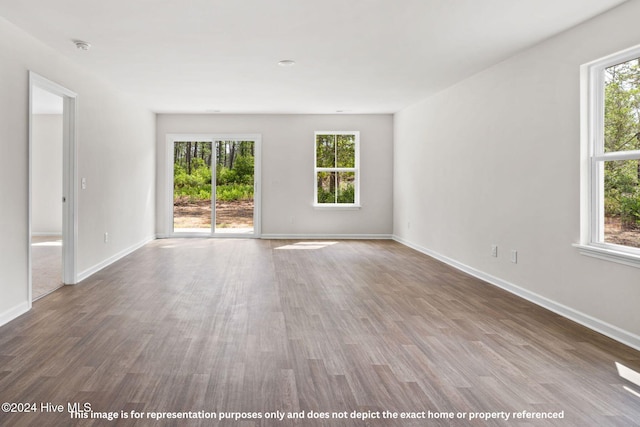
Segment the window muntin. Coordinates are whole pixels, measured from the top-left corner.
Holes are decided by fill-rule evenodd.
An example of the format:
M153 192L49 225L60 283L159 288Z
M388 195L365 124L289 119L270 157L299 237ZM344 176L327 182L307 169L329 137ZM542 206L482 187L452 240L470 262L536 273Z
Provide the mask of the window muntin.
M589 184L590 202L589 226L590 234L587 244L602 249L625 253L635 257L640 256L640 47L596 62L589 65L589 110L588 121L589 128L588 149L590 160Z
M315 132L315 175L314 202L315 206L359 206L359 184L358 180L359 172L358 168L359 162L359 132Z

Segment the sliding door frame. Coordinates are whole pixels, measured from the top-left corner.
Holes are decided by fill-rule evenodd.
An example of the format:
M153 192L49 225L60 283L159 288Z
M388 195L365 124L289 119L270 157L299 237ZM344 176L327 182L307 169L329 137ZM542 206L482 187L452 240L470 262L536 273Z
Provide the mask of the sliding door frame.
M166 134L166 180L167 184L165 189L166 207L166 216L167 222L165 226L170 237L219 237L242 238L261 238L261 161L262 153L261 134L224 134L206 133L204 134ZM174 232L174 208L173 204L174 182L174 147L176 142L190 142L210 142L214 152L216 141L254 141L254 201L253 224L253 233L215 233L215 202L216 198L214 190L216 186L215 181L217 164L212 160L212 223L210 232Z

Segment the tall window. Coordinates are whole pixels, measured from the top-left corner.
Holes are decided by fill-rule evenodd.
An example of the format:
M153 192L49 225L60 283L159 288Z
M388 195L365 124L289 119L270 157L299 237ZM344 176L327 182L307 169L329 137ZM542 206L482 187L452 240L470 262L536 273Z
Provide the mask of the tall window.
M315 206L359 206L359 132L315 132Z
M587 65L584 71L588 72L588 103L587 110L588 138L589 222L589 236L587 244L597 249L620 254L629 261L640 262L640 47L602 59Z

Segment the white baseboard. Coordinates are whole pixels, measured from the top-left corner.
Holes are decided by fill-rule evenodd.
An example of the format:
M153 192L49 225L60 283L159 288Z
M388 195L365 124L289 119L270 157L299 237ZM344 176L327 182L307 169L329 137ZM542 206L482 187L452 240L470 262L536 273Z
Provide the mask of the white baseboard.
M1 313L0 314L0 326L4 325L22 315L27 312L31 309L31 304L29 301L25 301Z
M618 327L537 294L527 290L501 279L488 274L431 250L418 245L394 235L393 240L445 263L457 269L527 300L584 326L635 349L640 351L640 336L634 334Z
M375 240L377 239L388 240L392 239L392 235L384 234L262 234L261 239L276 239L299 240L325 240L329 239L340 240Z
M367 240L392 240L392 234L262 234L256 238L265 239L272 239L276 240L280 239L295 240L307 240L311 239L322 240L332 239L339 240L354 240L358 239ZM163 234L159 234L155 237L158 239L172 238L173 236ZM185 237L215 237L213 236L195 236L182 235L174 237L182 238ZM252 235L246 235L247 238L256 237ZM235 237L242 237L242 235L234 236Z
M99 271L124 257L128 255L152 241L156 239L155 235L146 238L142 241L123 250L103 261L79 273L77 279L77 283L82 281Z

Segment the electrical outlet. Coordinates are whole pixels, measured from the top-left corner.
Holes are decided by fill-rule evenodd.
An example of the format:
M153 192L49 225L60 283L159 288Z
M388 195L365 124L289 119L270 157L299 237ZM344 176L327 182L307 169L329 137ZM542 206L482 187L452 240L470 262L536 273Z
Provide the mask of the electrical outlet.
M498 246L494 244L494 245L491 246L491 256L494 257L498 257Z
M517 250L511 250L511 262L515 264L517 263Z
M109 237L108 232L105 232L104 235L104 243L108 243Z
M82 190L85 190L87 186L86 183L86 178L83 177L81 180L81 186Z

